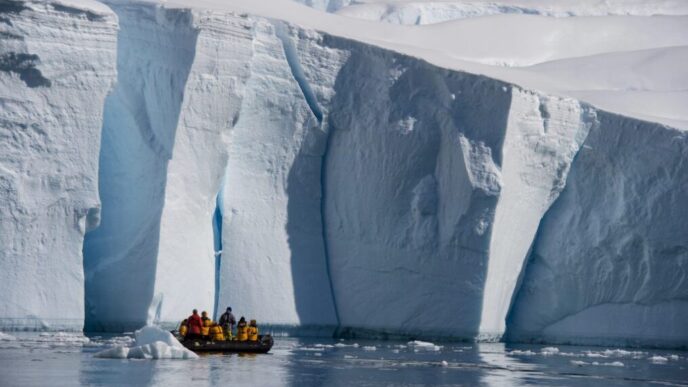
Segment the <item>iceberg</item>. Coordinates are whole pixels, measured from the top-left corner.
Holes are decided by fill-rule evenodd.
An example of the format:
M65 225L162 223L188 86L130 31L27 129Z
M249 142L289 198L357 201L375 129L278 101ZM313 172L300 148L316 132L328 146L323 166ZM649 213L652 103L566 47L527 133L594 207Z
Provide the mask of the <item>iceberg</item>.
M135 340L132 346L117 346L103 350L95 354L95 357L103 358L126 359L197 359L198 355L187 349L169 332L163 330L156 326L149 325L135 332Z
M457 20L427 27L373 23L322 13L285 0L273 8L245 0L228 5L209 0L201 4L72 0L54 3L13 1L1 9L0 50L0 137L0 234L0 329L127 331L149 324L174 326L195 307L216 316L227 306L271 329L292 329L355 337L441 338L676 346L688 344L685 269L686 167L686 119L673 108L637 107L654 96L682 99L682 70L671 64L685 57L686 17L634 18L609 25L613 38L584 43L614 17L557 19L514 14L502 9L499 18ZM158 340L108 352L115 357L183 357L173 343ZM444 36L478 36L503 21L523 33L510 41L502 29L484 38L496 42L490 55L460 39L448 45ZM308 5L332 11L365 6L344 1L306 1ZM608 62L637 64L634 70L594 71ZM66 42L82 41L70 54L45 37L56 36ZM560 30L557 47L543 51L548 33ZM605 94L626 85L637 99ZM666 65L678 81L655 70ZM585 68L589 77L571 73L571 68ZM512 45L519 37L529 37L528 44Z

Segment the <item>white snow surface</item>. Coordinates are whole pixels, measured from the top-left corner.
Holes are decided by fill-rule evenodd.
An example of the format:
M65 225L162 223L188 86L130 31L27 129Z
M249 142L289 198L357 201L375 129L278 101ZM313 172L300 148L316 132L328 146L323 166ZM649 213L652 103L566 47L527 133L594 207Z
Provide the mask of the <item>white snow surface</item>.
M492 0L476 1L429 0L423 1L395 0L359 0L350 4L331 2L328 7L324 7L297 0L315 8L328 10L343 16L381 22L412 25L431 24L461 19L502 14L521 14L557 17L594 16L637 16L682 15L688 14L688 4L680 0L666 1L628 0L562 1L514 0L496 1Z
M688 41L688 4L682 1L612 1L590 0L580 2L527 0L522 1L420 2L377 1L349 6L392 7L420 4L431 14L437 13L433 5L467 4L480 10L479 16L495 6L498 11L489 17L471 17L423 26L382 23L330 14L306 7L291 0L276 0L256 2L249 0L220 1L216 0L197 0L191 6L206 9L220 9L251 13L288 21L298 25L380 46L426 60L441 67L470 71L552 93L580 98L610 111L688 129L687 110L680 108L688 103L688 95L662 90L647 83L645 93L633 93L633 99L613 88L600 83L594 90L581 90L577 82L565 80L575 74L594 77L597 72L619 69L612 63L600 63L591 58L593 67L579 67L586 57L604 54L625 56L629 61L623 66L646 78L661 77L668 72L664 70L646 72L634 70L643 67L643 57L629 58L635 50L686 46ZM554 60L575 60L564 79L565 84L553 85L551 77L522 67L545 63ZM674 101L673 108L663 107L656 111L658 97L663 101ZM334 1L318 9L341 9L342 2ZM190 5L182 0L173 0L166 4L183 7ZM513 7L533 10L528 12L509 12ZM680 62L667 62L671 66L678 66Z
M169 332L162 329L156 326L148 325L135 332L135 343L131 346L116 346L99 352L94 355L97 357L104 358L127 359L197 359L198 355L187 349Z
M511 340L565 342L613 342L674 346L688 344L685 268L686 170L687 75L688 19L680 2L665 2L654 12L645 3L585 2L575 6L524 0L509 6L538 10L519 12L482 2L470 3L482 11L423 26L374 22L325 13L288 0L134 2L115 0L99 3L71 0L67 3L19 2L0 15L13 23L0 23L0 104L0 169L0 239L1 327L79 329L85 320L87 330L132 330L147 323L175 324L196 308L215 314L232 304L238 317L257 318L262 325L340 327L353 332L496 339L506 332ZM135 347L111 349L107 356L147 358L188 356L168 338L146 342L147 333ZM315 8L343 12L348 1L309 1ZM64 48L45 36L84 43ZM422 12L444 18L429 2ZM440 348L430 343L411 345L415 350Z

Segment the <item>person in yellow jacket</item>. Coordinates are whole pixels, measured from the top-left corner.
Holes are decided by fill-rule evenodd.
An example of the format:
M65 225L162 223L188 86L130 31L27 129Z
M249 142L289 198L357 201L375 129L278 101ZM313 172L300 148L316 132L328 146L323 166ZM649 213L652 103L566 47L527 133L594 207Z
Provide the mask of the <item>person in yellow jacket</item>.
M203 311L201 316L202 324L201 332L202 336L207 337L210 335L210 328L213 324L213 322L208 316L207 312Z
M259 336L258 333L257 323L255 319L251 319L248 329L248 340L251 341L258 341Z
M188 326L187 319L184 319L181 323L178 331L182 337L185 337L188 331Z
M248 339L248 329L246 321L244 317L242 316L239 321L237 325L237 334L236 336L238 341L247 341Z

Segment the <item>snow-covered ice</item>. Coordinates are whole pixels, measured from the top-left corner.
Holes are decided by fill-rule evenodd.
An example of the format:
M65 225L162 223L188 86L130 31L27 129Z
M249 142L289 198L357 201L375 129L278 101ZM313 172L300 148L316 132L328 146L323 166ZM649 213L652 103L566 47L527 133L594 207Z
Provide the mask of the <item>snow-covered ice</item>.
M359 0L350 4L330 2L326 8L317 3L306 4L315 8L324 9L342 16L389 23L416 25L432 24L461 19L504 14L538 15L556 17L595 16L642 16L665 15L683 15L688 14L688 7L684 2L676 1L617 0L611 1L583 2L545 1L446 1L395 1L391 0L383 1L364 1Z

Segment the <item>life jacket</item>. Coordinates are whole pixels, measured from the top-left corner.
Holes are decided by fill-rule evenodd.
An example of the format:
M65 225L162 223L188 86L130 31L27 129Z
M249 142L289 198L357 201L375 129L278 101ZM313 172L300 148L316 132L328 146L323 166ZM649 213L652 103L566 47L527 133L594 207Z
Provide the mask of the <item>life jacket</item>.
M247 341L248 339L248 328L245 323L240 323L237 327L237 340L240 341Z
M200 316L196 315L192 315L187 319L188 323L188 333L197 335L201 334L202 324L203 326Z
M179 332L182 337L186 336L186 335L188 331L187 321L185 319L181 324L179 330Z
M210 329L209 329L213 324L213 323L211 319L206 317L207 318L202 318L202 322L201 335L204 336L209 336L210 334Z
M258 330L257 326L249 326L248 329L248 340L251 341L258 341Z
M214 325L209 328L209 332L212 340L217 341L224 341L225 339L222 328L218 325Z

